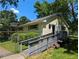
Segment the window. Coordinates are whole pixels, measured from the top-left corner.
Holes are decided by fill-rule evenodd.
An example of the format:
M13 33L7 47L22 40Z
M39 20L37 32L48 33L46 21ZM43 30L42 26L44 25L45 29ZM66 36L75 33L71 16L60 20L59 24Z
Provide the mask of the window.
M51 29L51 24L49 24L49 29Z
M31 25L30 24L29 29L38 29L38 25Z

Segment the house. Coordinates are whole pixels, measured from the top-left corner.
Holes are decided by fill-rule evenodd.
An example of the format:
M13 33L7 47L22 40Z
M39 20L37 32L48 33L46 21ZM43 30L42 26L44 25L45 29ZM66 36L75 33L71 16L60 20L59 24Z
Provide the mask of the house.
M21 48L20 50L22 51L22 44L28 44L28 50L27 48L24 52L23 51L24 55L28 55L26 54L30 55L38 53L43 51L51 47L51 46L55 46L53 45L57 46L58 40L63 39L61 38L69 34L68 26L69 28L69 26L64 19L62 15L63 14L57 13L55 14L54 14L41 18L35 20L31 22L26 23L26 24L21 25L19 26L24 28L22 29L27 32L31 31L35 31L41 34L37 37L25 40L24 40L20 42ZM66 35L63 34L66 33Z
M64 19L61 13L57 13L55 14L54 14L41 18L34 20L31 22L25 23L27 24L20 25L20 27L23 27L23 31L29 32L30 31L35 31L39 33L41 35L45 35L51 33L55 34L62 31L66 31L67 33L68 34L69 34L69 30L68 29L69 26Z

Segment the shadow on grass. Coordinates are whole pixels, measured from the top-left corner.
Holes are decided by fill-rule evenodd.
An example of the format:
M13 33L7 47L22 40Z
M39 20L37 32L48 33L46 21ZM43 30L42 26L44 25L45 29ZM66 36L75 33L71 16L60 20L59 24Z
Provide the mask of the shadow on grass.
M63 43L61 43L61 47L67 50L65 51L63 52L66 53L74 54L74 52L78 53L78 38L76 37L72 37L74 38L71 37L69 38L68 38L64 40L63 39Z
M9 40L8 37L0 37L0 42L4 42Z
M2 33L1 35L0 33L0 42L4 42L9 40L10 34L6 33Z

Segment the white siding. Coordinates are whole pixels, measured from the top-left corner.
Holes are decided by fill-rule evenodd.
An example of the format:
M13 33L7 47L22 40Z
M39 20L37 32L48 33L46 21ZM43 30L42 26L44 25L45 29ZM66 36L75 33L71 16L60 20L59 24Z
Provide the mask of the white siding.
M44 28L43 26L42 35L45 35L49 33L52 33L52 26L49 30L49 24L58 25L58 19L56 19L46 25Z

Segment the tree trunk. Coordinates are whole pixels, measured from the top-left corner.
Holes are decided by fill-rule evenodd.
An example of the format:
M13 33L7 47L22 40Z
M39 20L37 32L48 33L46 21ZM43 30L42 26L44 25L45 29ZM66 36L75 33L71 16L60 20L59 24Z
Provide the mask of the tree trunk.
M70 11L72 11L72 15L74 19L75 22L76 20L76 15L75 17L74 6L72 1L71 6L72 10Z

